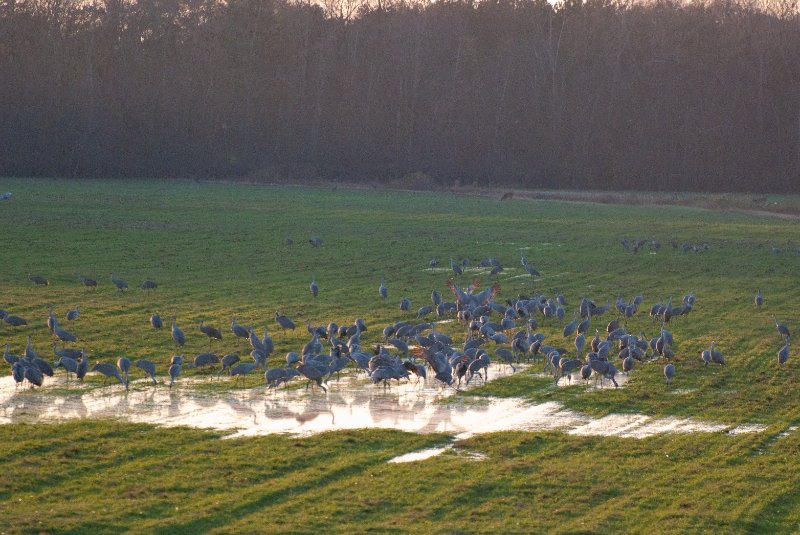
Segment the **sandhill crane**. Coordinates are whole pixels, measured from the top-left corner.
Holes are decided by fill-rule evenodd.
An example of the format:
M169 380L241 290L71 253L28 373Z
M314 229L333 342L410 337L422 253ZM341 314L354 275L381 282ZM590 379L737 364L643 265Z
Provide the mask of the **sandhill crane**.
M129 379L129 374L130 370L131 362L127 357L121 356L117 362L117 366L121 372L125 377L125 382L127 386Z
M760 308L763 304L763 295L760 289L758 289L756 294L755 297L755 305Z
M284 330L284 335L287 329L291 330L295 330L296 326L294 322L287 316L279 314L276 310L275 315L275 319L279 326Z
M10 350L10 344L6 343L5 351L3 357L5 362L13 366L13 364L19 361L20 357L11 353Z
M128 283L124 280L115 277L114 273L112 271L111 276L111 282L121 291L128 289Z
M6 323L16 328L17 327L29 325L28 324L27 320L19 316L8 314L3 319Z
M316 281L314 277L312 277L312 280L310 284L310 290L312 294L313 297L317 297L319 293L319 288Z
M82 351L70 348L64 348L58 351L56 342L52 342L53 351L55 355L59 358L65 357L70 358L77 361L82 355Z
M411 302L408 298L404 297L403 297L400 302L400 303L399 307L401 311L408 312L411 306Z
M163 323L162 319L158 313L154 313L150 316L149 320L151 325L154 329L160 329L163 327Z
M382 279L378 290L381 298L386 299L388 296L388 291L387 287L386 287L383 279Z
M586 342L584 334L579 334L575 339L574 344L576 349L578 353L581 353L584 347Z
M226 369L230 370L231 366L232 366L240 361L240 356L236 353L231 353L223 356L221 360L222 366L217 375L220 376Z
M44 376L40 368L34 365L23 365L24 369L24 378L28 380L30 384L41 387L43 383ZM18 363L14 365L17 366L23 363ZM15 378L16 381L16 375Z
M318 236L313 236L309 239L309 243L314 247L319 247L323 244L323 240Z
M157 284L155 281L149 280L144 280L139 286L140 289L145 290L157 289Z
M790 351L789 339L787 338L784 346L778 353L778 361L781 366L786 363L789 357Z
M287 383L288 388L288 381L300 374L296 369L290 368L277 368L273 369L265 370L265 380L268 388L277 388L282 383Z
M219 329L212 326L208 326L204 324L204 320L199 321L199 330L205 334L209 338L209 342L211 339L218 340L222 340L222 334Z
M92 367L91 371L101 373L106 378L115 378L128 389L128 384L122 377L119 370L115 365L107 363L97 363ZM105 378L104 383L105 385Z
M24 357L29 360L31 360L38 357L38 353L34 350L32 345L31 336L27 336L27 341L24 353Z
M254 362L240 362L230 368L230 375L233 377L243 377L247 375L257 368L258 364Z
M194 359L192 367L196 368L200 368L208 366L214 366L220 363L220 358L216 354L210 353L200 353Z
M671 385L672 379L674 378L676 371L675 367L671 362L664 367L664 374L666 381L666 385Z
M237 323L235 315L231 322L231 330L235 336L237 340L237 347L241 338L249 338L249 333L248 329L241 325Z
M58 339L64 343L71 342L76 342L77 338L71 333L62 329L58 325L56 321L53 326L53 333Z
M80 316L80 311L79 306L76 305L76 307L68 312L66 318L69 321L73 321L78 318L79 314Z
M460 275L464 272L463 271L461 267L458 263L454 261L452 257L450 259L450 264L451 268L455 275Z
M170 365L168 372L170 379L169 387L171 388L175 381L182 371L182 357L179 362L176 362Z
M577 318L574 319L563 328L563 334L564 338L568 338L572 336L575 332L578 324Z
M34 275L29 272L28 275L29 280L33 282L37 285L49 285L49 280L39 275Z
M253 349L262 353L266 353L266 349L263 343L256 334L252 327L248 329L248 339L250 344Z
M64 356L63 356L55 363L55 367L64 367L68 380L69 378L69 374L72 373L77 374L78 366L78 362L74 359Z
M82 353L81 360L78 364L78 367L76 372L76 376L81 382L89 371L88 354L84 348L81 352Z
M97 286L97 280L82 275L78 273L76 273L76 274L81 282L87 287L96 288Z
M773 319L775 323L776 327L777 330L780 335L785 338L789 338L790 337L790 333L788 327L777 320L773 314Z
M146 377L150 377L154 385L157 384L156 377L155 379L156 368L155 363L149 360L145 359L140 359L135 362L135 366L140 369L144 372Z
M12 364L12 376L15 382L15 387L17 386L25 380L25 369L26 367L21 360Z
M177 345L182 347L185 343L185 336L182 330L177 326L176 321L176 316L172 316L172 330L171 334L173 339Z
M313 380L323 391L327 392L326 387L322 383L324 372L316 366L300 363L296 368L298 372L308 379L307 388Z

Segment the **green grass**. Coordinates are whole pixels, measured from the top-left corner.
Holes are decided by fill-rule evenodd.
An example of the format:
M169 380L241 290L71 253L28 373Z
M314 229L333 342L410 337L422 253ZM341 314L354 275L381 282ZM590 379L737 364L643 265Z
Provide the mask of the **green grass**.
M223 440L216 433L182 428L162 428L105 421L78 421L57 425L0 425L1 460L4 469L0 475L0 515L8 532L112 533L287 532L532 532L585 533L631 531L684 532L688 531L789 533L800 528L800 495L796 465L800 445L798 433L780 439L774 431L755 435L664 435L643 440L576 437L555 433L494 433L458 442L455 450L421 462L388 465L385 461L398 454L444 443L446 437L377 430L326 433L308 440L277 436ZM482 453L486 459L469 461L464 453Z
M176 316L188 339L184 353L191 357L210 346L196 325L201 319L224 330L224 340L211 346L219 354L237 349L228 329L231 315L262 333L267 325L278 347L271 365L306 342L305 321L348 323L362 316L370 327L364 341L375 342L385 324L404 318L397 305L403 295L412 299L414 309L428 303L431 289L444 291L449 272L426 269L431 256L447 266L450 258L498 257L509 270L499 276L502 300L521 294L564 292L573 308L584 294L602 302L643 292L646 306L693 290L699 299L693 313L672 323L678 373L673 388L665 387L660 363L637 367L625 388L599 391L579 386L556 389L550 380L524 372L463 394L524 397L534 401L557 401L586 413L637 412L737 423L766 423L770 431L750 436L697 435L661 436L645 440L581 438L551 433L502 433L472 438L460 445L489 455L485 462L468 462L454 454L406 465L384 465L389 457L446 440L442 437L375 431L332 433L304 440L275 437L221 441L215 433L104 422L0 426L4 472L0 479L0 515L19 531L118 532L133 526L138 531L314 531L334 525L342 531L530 531L703 530L783 532L798 530L797 433L776 440L777 433L800 422L799 365L795 357L780 369L775 355L781 345L770 314L797 330L800 262L798 222L689 208L603 205L550 201L499 201L434 193L409 193L155 181L76 181L1 179L0 191L14 191L13 201L0 204L0 225L4 230L0 276L0 307L27 318L32 325L17 331L0 325L0 341L20 353L29 334L39 352L50 354L46 307L54 306L62 322L99 361L115 361L119 355L156 360L160 374L176 349L167 329L158 333L147 325L150 312ZM658 255L624 253L618 241L635 237L661 239ZM703 368L698 354L713 338L727 357L727 367ZM555 320L540 327L552 344L572 347ZM538 282L518 275L521 250L544 276ZM669 241L710 244L711 251L687 255L668 246ZM276 309L294 318L300 329L282 334L272 318ZM657 328L644 314L630 322L631 330L652 336ZM108 281L112 271L132 284L123 295ZM50 287L36 287L26 279L28 271L50 278ZM82 287L73 272L99 279L97 291ZM211 392L241 387L225 381L196 386ZM765 294L765 309L756 311L751 299L759 286ZM158 281L159 289L148 293L134 287L147 278ZM77 303L83 313L73 325L62 318ZM324 239L324 246L313 249L306 241L315 233ZM321 295L313 300L307 286L314 275ZM377 289L384 277L390 299L380 300ZM459 326L446 323L441 329L462 339ZM263 388L253 377L244 388ZM776 256L769 251L773 244L785 250ZM610 317L594 322L601 330ZM457 280L464 287L474 275Z

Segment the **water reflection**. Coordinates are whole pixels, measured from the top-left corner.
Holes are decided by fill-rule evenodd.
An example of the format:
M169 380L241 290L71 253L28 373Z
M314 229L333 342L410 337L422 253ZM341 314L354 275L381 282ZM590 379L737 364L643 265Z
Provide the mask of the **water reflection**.
M464 437L472 434L506 430L562 430L571 434L628 436L638 438L666 432L760 432L764 427L750 426L732 429L728 426L674 418L653 418L638 414L612 415L598 419L567 410L557 403L530 404L520 399L463 399L452 396L452 389L444 389L431 382L394 384L389 388L373 385L361 375L330 382L328 394L317 390L293 389L267 390L263 387L219 393L207 393L195 389L191 380L184 380L180 386L170 389L162 384L154 386L142 379L132 382L130 392L124 392L117 386L98 388L77 388L76 392L62 395L16 388L11 377L0 378L0 423L54 421L78 418L119 418L131 421L171 426L188 426L232 431L230 437L282 433L309 435L332 430L364 428L388 428L417 433L442 432ZM76 389L75 383L67 385L63 378L57 377L48 381L50 389L66 386ZM495 366L491 378L501 377L511 371Z

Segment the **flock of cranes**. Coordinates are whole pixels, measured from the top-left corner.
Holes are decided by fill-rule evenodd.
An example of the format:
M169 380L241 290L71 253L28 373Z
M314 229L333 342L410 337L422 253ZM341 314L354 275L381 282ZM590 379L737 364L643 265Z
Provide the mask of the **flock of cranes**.
M500 288L497 282L482 290L477 280L465 289L450 281L446 282L453 300L446 300L438 290L431 291L431 303L417 310L415 321L399 321L385 327L381 337L370 346L362 342L362 334L368 331L365 320L358 318L351 324L339 325L333 321L323 326L305 325L311 338L300 351L286 353L282 367L267 368L268 359L275 353L275 344L266 330L260 338L252 328L239 324L236 317L231 318L230 331L239 346L243 339L252 347L248 359L236 351L222 355L203 351L190 360L179 354L173 355L166 370L170 388L186 368L209 370L209 376L219 378L224 371L237 380L263 368L266 386L274 389L298 376L325 391L328 381L349 366L364 372L375 384L404 379L426 380L429 372L440 385L459 388L477 378L486 382L492 359L513 369L522 361L543 362L545 371L551 372L556 383L566 377L570 383L576 374L582 380L610 381L616 388L618 373L630 374L638 362L665 360L663 372L666 383L671 384L676 375L674 339L667 327L674 318L688 315L696 304L696 295L687 293L677 306L671 300L653 305L648 312L659 332L649 339L644 333L634 334L627 329L628 320L640 313L645 298L639 294L627 300L618 295L614 304L599 305L587 297L582 298L570 321L566 322L568 304L563 294L520 296L501 303L497 299ZM26 380L33 386L39 386L60 367L81 381L90 372L96 372L128 388L133 365L154 385L158 383L156 364L148 359L131 360L123 355L115 364L99 362L90 367L88 351L67 347L79 339L60 325L52 307L46 319L56 360L51 364L33 348L30 335L22 355L11 354L10 343L5 346L4 361L11 366L11 374L18 385ZM464 342L456 343L451 336L437 330L437 320L427 321L433 313L439 320L453 318L463 326ZM725 358L713 342L699 355L704 365L725 365ZM784 344L777 354L781 366L789 359L789 329L772 316ZM539 322L561 322L562 340L550 341L538 330ZM210 342L223 340L223 331L201 320L197 328ZM172 315L171 337L178 349L186 345L186 335ZM15 329L29 325L25 319L0 309L0 319ZM298 327L291 318L276 311L274 321L281 330L294 330ZM165 323L157 312L148 318L152 329L161 330ZM541 276L523 255L519 262L531 277ZM129 284L111 274L111 282L122 292ZM450 260L454 275L462 273L466 263ZM378 287L378 297L388 299L388 289L383 278ZM77 306L65 315L69 322L77 321L81 310ZM49 285L47 278L29 274L29 278L35 285ZM77 273L84 286L95 288L98 282ZM315 299L321 290L313 276L309 289ZM482 266L502 269L496 259L483 259ZM411 301L403 296L399 310L411 312ZM617 318L601 324L599 318L614 310ZM139 286L144 290L157 288L156 282L147 280ZM764 299L760 288L755 297L755 305L762 308ZM323 243L312 238L313 247ZM561 346L565 340L572 340L567 347ZM589 338L594 323L594 337Z

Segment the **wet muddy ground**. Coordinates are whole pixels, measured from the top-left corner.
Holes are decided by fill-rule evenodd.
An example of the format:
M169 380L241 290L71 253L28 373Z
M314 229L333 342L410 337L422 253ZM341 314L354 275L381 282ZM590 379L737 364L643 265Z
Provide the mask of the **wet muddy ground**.
M569 410L555 402L533 404L521 399L477 398L461 398L450 388L443 388L432 381L395 384L388 387L372 384L362 375L330 381L328 393L315 389L266 390L263 386L223 392L206 392L196 386L209 380L200 378L184 379L172 390L163 384L154 386L143 380L133 381L128 393L119 385L80 388L74 380L68 384L62 376L47 380L50 392L15 387L11 377L0 378L0 423L61 421L76 418L117 418L130 421L169 426L188 426L229 431L231 437L283 433L304 436L332 430L363 428L386 428L419 433L443 432L462 438L473 434L510 430L557 430L571 434L641 438L660 433L718 432L738 433L763 431L764 426L752 425L735 427L683 418L655 418L639 414L617 414L596 418ZM490 380L510 373L510 369L502 366L491 366Z

